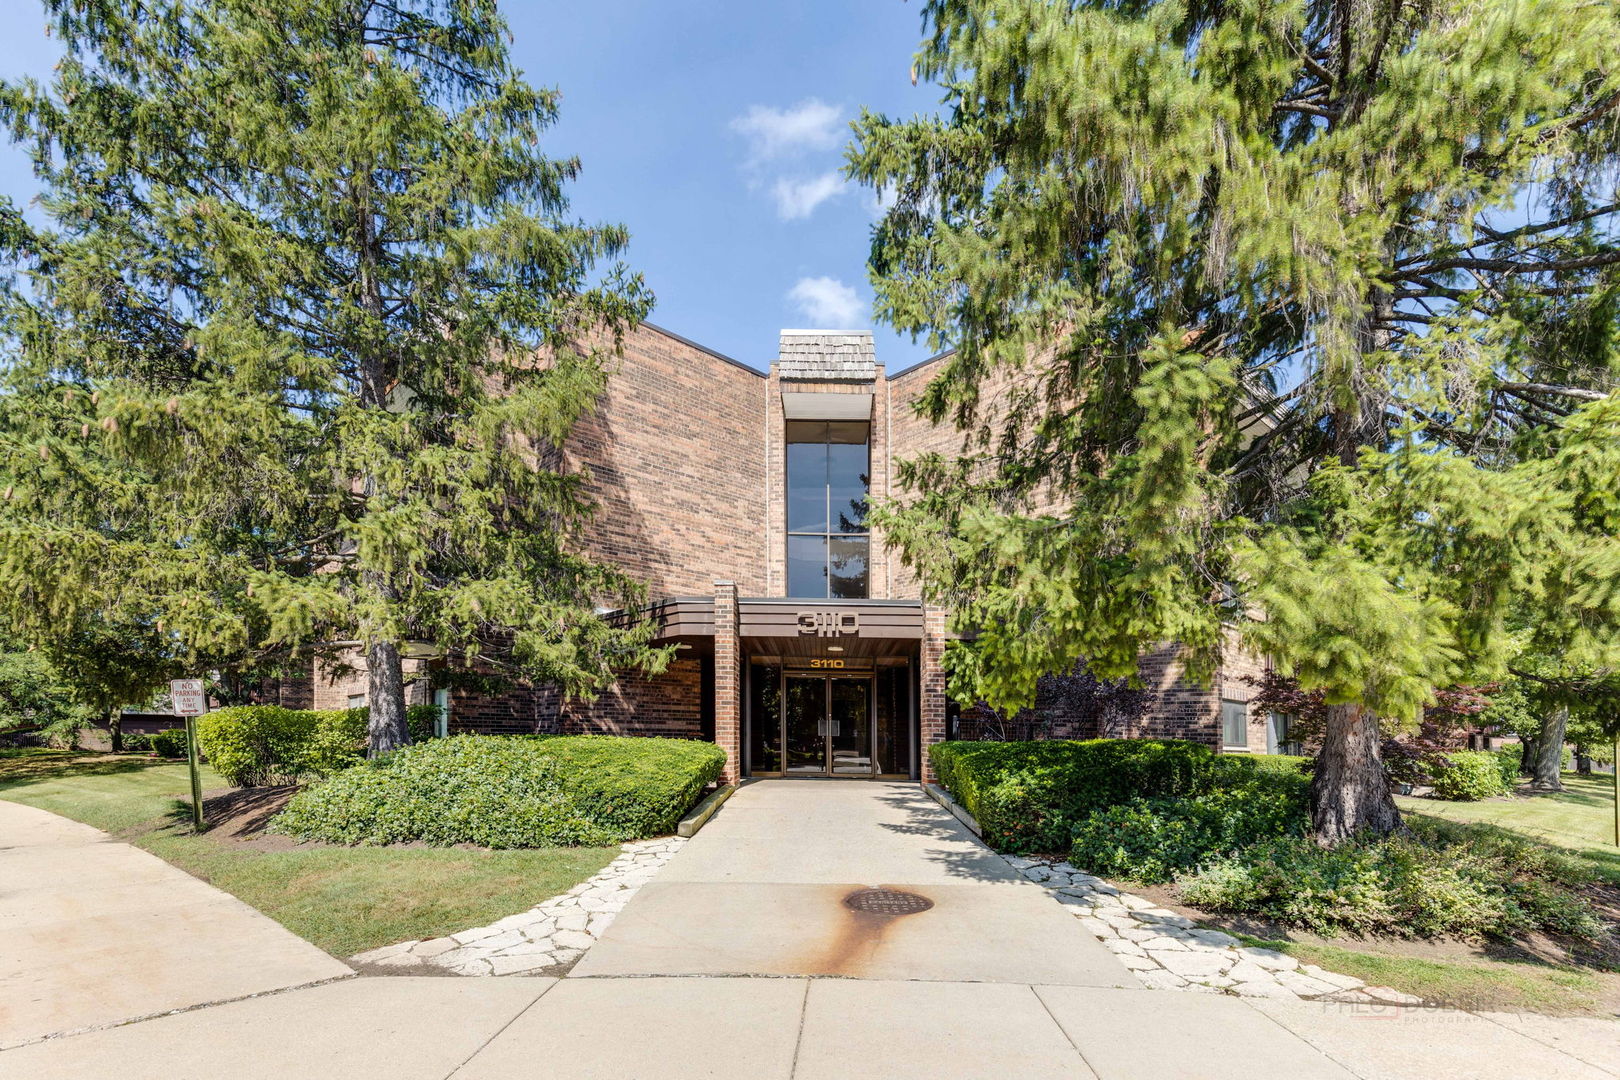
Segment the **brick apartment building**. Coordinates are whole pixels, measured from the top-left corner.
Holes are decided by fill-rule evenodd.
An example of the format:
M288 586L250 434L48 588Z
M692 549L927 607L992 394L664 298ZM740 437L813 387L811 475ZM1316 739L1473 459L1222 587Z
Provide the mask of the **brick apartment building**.
M1282 740L1269 718L1247 716L1252 687L1240 679L1260 666L1236 651L1211 688L1182 679L1174 646L1143 657L1144 689L1123 712L1083 678L1048 678L1035 709L1006 725L973 713L959 717L944 695L945 613L922 602L917 581L865 522L865 498L890 494L895 463L925 450L955 453L961 435L918 418L911 406L938 368L938 358L890 375L877 360L869 332L784 330L777 357L765 373L649 324L631 334L597 411L576 428L567 451L573 462L589 467L599 510L587 545L594 556L627 569L646 585L662 641L682 647L665 674L626 677L594 702L566 701L550 688L536 686L491 697L412 684L413 701L438 700L449 732L606 733L713 739L728 755L727 779L754 776L927 778L926 746L948 737L1182 737L1227 749L1271 750ZM315 672L315 708L364 704L365 677Z

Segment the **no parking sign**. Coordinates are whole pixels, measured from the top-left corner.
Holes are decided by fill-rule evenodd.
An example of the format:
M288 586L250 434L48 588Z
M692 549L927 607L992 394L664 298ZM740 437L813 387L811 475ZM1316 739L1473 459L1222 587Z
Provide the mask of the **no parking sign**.
M202 679L178 679L171 681L171 701L174 714L184 717L187 737L188 762L192 795L193 819L194 828L200 832L204 827L196 735L194 718L208 712L204 683Z
M205 714L207 710L204 688L204 681L200 679L179 679L171 681L171 698L174 714L181 716L196 716Z

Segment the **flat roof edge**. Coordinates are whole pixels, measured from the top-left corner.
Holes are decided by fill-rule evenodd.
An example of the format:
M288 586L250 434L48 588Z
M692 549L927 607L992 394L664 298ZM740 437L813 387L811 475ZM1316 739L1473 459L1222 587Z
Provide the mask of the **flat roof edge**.
M956 348L951 348L894 372L888 374L887 378L891 381L928 365L944 359L955 353Z
M643 320L639 325L663 335L740 369L764 379L768 379L768 372L763 372L741 361L699 343L652 322Z

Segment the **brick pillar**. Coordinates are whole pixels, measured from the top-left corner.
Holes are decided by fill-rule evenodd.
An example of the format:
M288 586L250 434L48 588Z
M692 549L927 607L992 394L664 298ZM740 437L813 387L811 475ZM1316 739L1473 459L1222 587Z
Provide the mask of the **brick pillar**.
M714 617L715 621L714 648L714 740L726 754L727 761L721 778L724 783L734 784L741 779L742 695L742 661L738 622L737 588L733 582L716 580L715 585Z
M928 754L928 748L946 738L946 683L942 660L946 637L946 615L943 609L925 605L923 637L920 649L920 692L918 701L920 770L923 784L934 783L936 779Z

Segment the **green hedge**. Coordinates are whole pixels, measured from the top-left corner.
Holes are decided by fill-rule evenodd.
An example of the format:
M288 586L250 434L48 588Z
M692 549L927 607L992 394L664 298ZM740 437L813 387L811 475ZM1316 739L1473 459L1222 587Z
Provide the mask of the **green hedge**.
M1431 768L1434 794L1438 798L1456 801L1474 801L1507 793L1513 789L1518 780L1518 759L1495 751L1453 751L1438 757Z
M1202 745L1176 740L1102 739L1082 741L1048 740L1021 742L943 742L930 747L930 759L940 783L982 825L986 842L1000 850L1020 852L1068 852L1075 828L1094 812L1141 797L1200 794L1213 788L1218 777L1256 771L1252 758L1221 757Z
M1296 768L1292 771L1270 769L1201 795L1139 799L1097 811L1076 827L1070 862L1092 873L1150 883L1168 882L1180 871L1202 865L1217 856L1232 854L1252 844L1282 836L1304 836L1309 824L1308 778Z
M187 757L187 740L184 726L167 729L151 734L146 740L151 749L161 757L170 758ZM126 749L135 749L129 743L129 737L125 736Z
M197 719L199 747L215 770L235 787L252 787L329 776L364 760L369 711L365 708L322 711L289 709L276 706L241 706L218 709ZM407 709L407 724L413 739L419 740L431 734L439 710L434 705L416 705Z
M466 843L491 848L605 844L669 833L723 768L725 754L713 744L686 740L592 736L562 737L460 735L413 745L387 757L340 773L298 794L275 820L274 830L299 838L346 844L426 843L443 846Z

